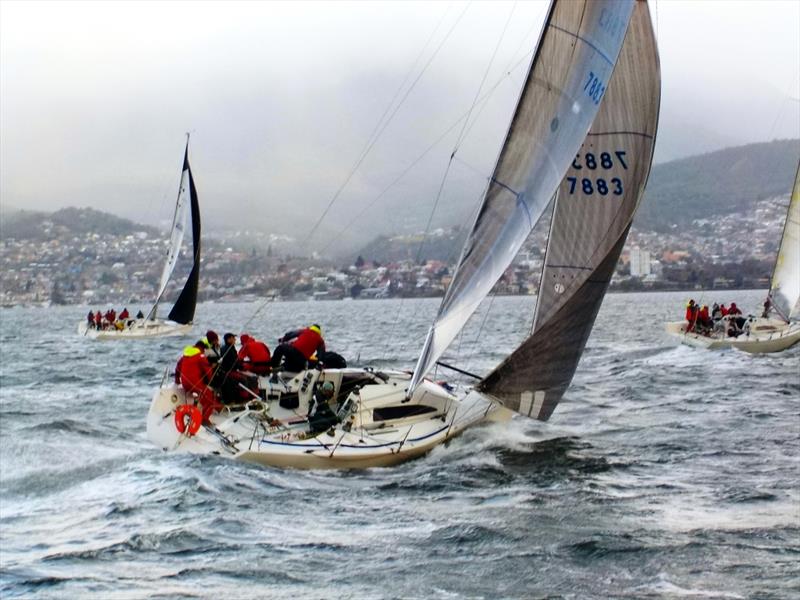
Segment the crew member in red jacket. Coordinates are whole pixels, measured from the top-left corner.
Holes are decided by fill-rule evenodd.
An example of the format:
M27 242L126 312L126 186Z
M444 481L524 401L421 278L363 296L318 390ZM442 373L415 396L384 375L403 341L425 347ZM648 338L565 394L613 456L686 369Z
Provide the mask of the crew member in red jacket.
M694 329L698 314L698 307L694 300L690 299L689 303L687 304L686 309L685 318L687 322L686 331L689 332L693 331Z
M176 366L175 381L181 385L188 395L197 394L199 403L201 407L203 416L203 422L207 422L210 415L221 408L221 404L217 401L215 392L208 386L212 378L212 369L204 354L204 345L201 341L193 346L185 346L183 354Z
M95 314L94 318L95 324L95 328L99 330L102 329L103 316L102 315L100 311L98 310Z
M697 321L698 328L702 334L711 328L712 322L709 314L709 310L707 305L703 305L698 314Z
M240 338L241 342L241 347L238 353L238 358L244 370L260 375L267 375L270 371L270 361L271 357L269 347L263 342L255 339L247 334L242 334Z
M281 338L282 342L276 349L271 362L273 369L278 368L283 358L283 370L294 372L303 371L307 366L307 361L316 354L325 352L325 344L320 326L316 323L302 330L289 332Z

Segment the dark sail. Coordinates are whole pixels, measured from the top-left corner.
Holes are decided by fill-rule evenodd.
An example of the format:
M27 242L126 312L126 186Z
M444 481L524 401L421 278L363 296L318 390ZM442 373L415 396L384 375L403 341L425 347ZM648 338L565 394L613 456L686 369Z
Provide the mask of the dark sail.
M199 206L196 189L188 159L188 140L184 158L183 173L188 182L191 211L193 254L193 264L190 274L178 299L169 314L169 319L180 324L187 324L193 321L197 299L199 282L201 247L201 223Z
M657 50L647 3L637 1L608 90L590 131L559 187L540 285L532 335L478 385L478 390L513 410L543 420L548 418L571 382L624 243L650 171L660 100L660 80Z

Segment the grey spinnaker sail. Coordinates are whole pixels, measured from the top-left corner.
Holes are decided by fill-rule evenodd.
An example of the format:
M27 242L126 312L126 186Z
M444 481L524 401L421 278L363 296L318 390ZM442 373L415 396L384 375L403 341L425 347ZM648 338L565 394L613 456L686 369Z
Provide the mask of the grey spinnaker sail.
M590 128L606 89L624 39L634 0L555 0L551 6L510 126L477 218L465 244L457 269L426 339L409 386L411 391L437 361L509 265L555 193L564 174Z
M556 200L531 336L477 386L479 391L499 401L507 407L532 417L547 421L571 381L616 265L649 174L656 133L660 100L660 78L658 54L647 3L639 0L634 8L622 50L604 100L590 131L561 183Z
M784 318L793 319L800 317L800 163L795 178L781 240L771 281L770 292L770 299L777 310Z
M193 253L193 265L183 289L169 315L170 320L183 324L191 323L193 319L196 305L199 282L201 225L198 198L188 158L188 147L189 141L187 137L181 178L172 227L168 255L162 274L156 301L147 318L155 318L158 305L165 291L178 260L186 227L187 217L191 214Z

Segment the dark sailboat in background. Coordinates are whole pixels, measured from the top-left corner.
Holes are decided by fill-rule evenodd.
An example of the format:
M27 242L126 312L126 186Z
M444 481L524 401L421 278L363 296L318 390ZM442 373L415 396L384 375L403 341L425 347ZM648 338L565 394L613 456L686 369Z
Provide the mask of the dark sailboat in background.
M191 331L198 294L201 247L201 222L198 198L188 157L189 138L187 133L187 137L180 183L171 230L170 243L155 302L145 318L116 323L106 329L91 328L86 321L80 324L78 330L79 334L95 339L114 339L147 338L185 335ZM157 318L157 312L178 260L188 219L191 219L192 243L192 267L181 292L166 320Z
M456 272L424 344L413 375L401 371L362 369L311 370L259 378L260 393L241 409L226 408L203 425L185 423L184 416L197 410L193 396L165 379L154 395L147 418L148 437L159 447L171 451L211 454L268 465L302 468L361 468L392 465L421 455L478 422L511 418L515 412L547 420L571 381L624 242L650 170L660 102L660 78L657 50L647 3L642 0L555 0L551 5L507 135L480 210L466 242ZM533 331L509 357L474 387L446 387L426 377L506 269L548 206L555 206ZM332 384L338 419L319 431L307 416L315 389Z

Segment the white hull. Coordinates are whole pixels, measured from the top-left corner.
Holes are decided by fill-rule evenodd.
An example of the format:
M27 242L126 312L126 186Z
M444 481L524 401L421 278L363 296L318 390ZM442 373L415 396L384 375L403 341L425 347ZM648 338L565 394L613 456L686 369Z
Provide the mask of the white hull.
M175 422L175 410L188 401L182 387L172 384L162 386L155 392L147 418L147 434L153 443L166 451L211 454L267 466L307 469L357 469L392 466L421 456L460 433L467 427L483 421L509 418L512 414L475 393L466 394L460 400L435 383L426 380L415 392L411 400L404 402L409 375L401 372L375 372L358 369L333 369L324 371L306 371L285 382L272 383L262 378L260 385L269 401L255 400L246 406L229 407L210 417L211 425L203 425L195 435L178 432ZM315 384L323 381L334 381L341 422L319 433L312 433L306 416ZM280 395L297 397L299 406L293 410L280 407Z
M777 320L760 318L749 322L749 333L744 333L737 337L725 337L721 334L709 336L685 331L687 321L679 321L667 323L665 328L668 333L677 338L684 344L694 347L712 350L731 348L750 353L767 353L778 352L787 349L800 341L800 323L787 323Z
M96 329L88 327L88 322L83 322L78 325L78 334L91 339L107 340L124 339L139 339L178 336L188 335L193 328L192 324L181 324L169 321L153 320L147 321L140 319L122 330L114 329Z

